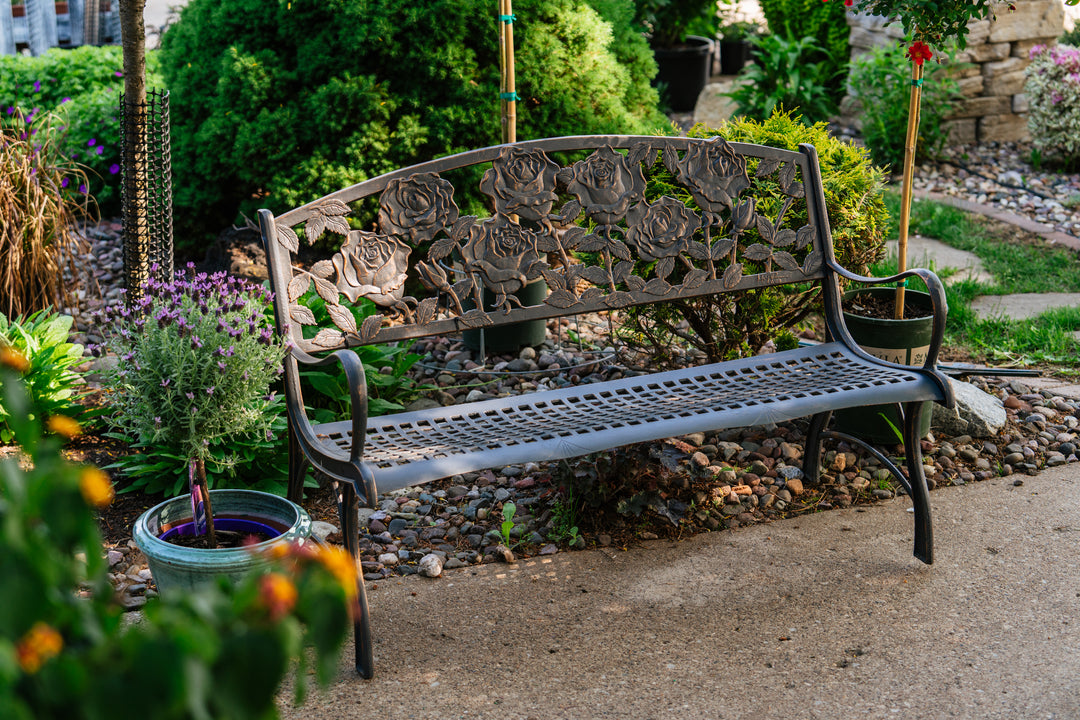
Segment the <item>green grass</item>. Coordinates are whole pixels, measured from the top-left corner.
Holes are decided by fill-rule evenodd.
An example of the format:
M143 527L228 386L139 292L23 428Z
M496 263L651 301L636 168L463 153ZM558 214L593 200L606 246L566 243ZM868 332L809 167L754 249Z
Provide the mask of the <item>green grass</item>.
M945 342L947 347L961 347L980 360L993 365L1051 364L1064 374L1075 374L1080 368L1080 345L1071 334L1080 329L1080 307L1054 309L1028 320L980 319L970 307L971 300L981 295L1057 292L1080 292L1080 253L1025 239L1027 235L946 205L919 199L913 203L909 233L933 238L979 257L996 282L991 285L966 280L947 286L946 292L950 310ZM898 236L899 194L890 192L886 198L891 217L890 238ZM891 258L873 269L877 275L895 272L896 260Z

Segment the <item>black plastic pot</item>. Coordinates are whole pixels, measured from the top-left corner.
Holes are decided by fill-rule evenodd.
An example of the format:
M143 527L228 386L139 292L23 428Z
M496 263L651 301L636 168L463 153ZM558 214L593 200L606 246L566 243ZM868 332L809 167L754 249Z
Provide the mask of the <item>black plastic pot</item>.
M463 332L463 343L472 350L480 349L482 333L485 352L497 353L516 352L527 346L535 347L543 343L546 336L546 319L538 319L479 329L468 329ZM548 294L548 286L541 278L526 285L513 294L524 306L540 305ZM485 288L484 299L486 309L492 311L496 296ZM469 303L465 303L464 308L469 309Z
M929 349L933 325L933 316L899 319L882 319L865 317L844 312L845 323L853 338L864 351L876 357L900 364L922 365ZM834 424L837 430L877 444L898 444L903 442L893 429L902 430L902 422L894 405L877 405L836 411ZM855 290L844 294L845 306L857 295L867 294L892 298L896 295L893 287ZM904 294L907 302L927 311L932 311L932 301L927 293L908 290ZM932 402L924 405L919 424L920 438L929 433L932 416Z
M707 38L691 35L686 37L683 45L672 47L653 49L659 71L652 84L661 88L661 92L673 112L688 112L693 110L701 93L708 81L710 73L713 41Z
M737 75L751 58L751 43L744 40L720 40L719 45L720 69L721 75Z

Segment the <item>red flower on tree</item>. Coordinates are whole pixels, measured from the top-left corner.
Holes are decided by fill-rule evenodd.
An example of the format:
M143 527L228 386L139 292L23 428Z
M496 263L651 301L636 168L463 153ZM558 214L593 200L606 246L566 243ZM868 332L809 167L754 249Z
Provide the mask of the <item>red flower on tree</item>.
M928 45L921 41L914 41L909 47L906 54L909 59L917 65L921 66L924 61L932 58L933 54Z

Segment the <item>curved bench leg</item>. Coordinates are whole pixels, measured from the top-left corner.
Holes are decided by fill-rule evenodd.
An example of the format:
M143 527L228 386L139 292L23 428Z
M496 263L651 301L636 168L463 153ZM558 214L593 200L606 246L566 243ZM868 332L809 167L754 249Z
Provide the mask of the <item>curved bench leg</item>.
M370 618L359 555L358 530L358 497L351 482L334 480L333 484L336 495L343 537L347 549L353 558L357 572L357 602L354 621L355 663L356 671L362 678L369 679L373 677L373 644L371 635Z
M812 416L809 426L804 447L803 472L808 485L815 485L819 483L822 432L831 419L832 411L826 411Z
M909 479L909 493L913 502L915 526L914 531L914 556L927 564L933 564L933 539L928 489L923 470L919 423L924 402L910 402L903 405L905 455Z
M308 465L308 460L301 450L298 439L291 422L289 422L289 439L288 450L289 454L288 471L288 485L287 498L298 505L302 502L304 478Z

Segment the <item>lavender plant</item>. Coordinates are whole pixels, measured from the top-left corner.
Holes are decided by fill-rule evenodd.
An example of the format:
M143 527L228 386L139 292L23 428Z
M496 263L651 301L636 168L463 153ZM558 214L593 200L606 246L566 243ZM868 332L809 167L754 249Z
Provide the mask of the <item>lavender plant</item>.
M132 308L121 306L107 310L100 317L109 348L120 360L107 385L115 412L113 422L140 452L122 459L115 465L125 470L132 481L128 488L178 493L187 482L190 468L208 472L208 485L236 474L239 465L254 465L259 471L261 489L284 490L286 426L280 398L268 388L280 374L286 346L276 334L264 311L272 296L265 288L224 273L195 273L193 263L167 283L152 279L144 285L142 299Z
M1031 63L1026 70L1025 92L1030 102L1028 125L1034 147L1043 157L1069 168L1080 166L1080 78L1080 49L1066 45L1051 47L1037 45L1030 50Z

